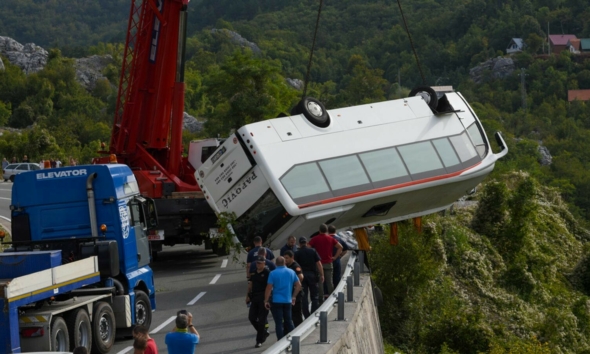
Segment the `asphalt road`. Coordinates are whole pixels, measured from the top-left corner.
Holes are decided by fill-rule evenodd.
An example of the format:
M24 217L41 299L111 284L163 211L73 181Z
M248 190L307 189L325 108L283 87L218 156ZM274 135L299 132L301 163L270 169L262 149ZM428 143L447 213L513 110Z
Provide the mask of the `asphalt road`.
M273 344L276 340L272 315L268 315L271 335L261 348L255 348L255 331L247 319L248 309L244 301L247 287L244 265L246 254L242 254L238 262L233 262L231 257L219 257L200 246L179 245L172 247L165 247L157 262L151 264L155 277L157 310L152 313L151 337L155 339L160 354L168 353L165 343L165 335L175 326L173 321L178 310L186 309L193 314L193 322L201 336L201 343L197 345L197 354L213 353L260 353ZM10 231L10 206L12 183L0 181L0 224ZM110 352L117 354L132 353L132 339L118 339Z

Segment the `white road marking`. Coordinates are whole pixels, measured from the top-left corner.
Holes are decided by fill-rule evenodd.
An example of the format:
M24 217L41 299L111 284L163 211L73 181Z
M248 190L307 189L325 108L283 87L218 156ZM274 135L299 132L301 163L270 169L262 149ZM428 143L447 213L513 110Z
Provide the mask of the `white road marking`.
M11 200L11 198L8 198L0 197L0 199L5 200Z
M226 267L228 263L228 259L224 259L222 262L221 268L226 268Z
M206 292L202 292L200 293L193 299L186 305L189 305L190 306L195 304L198 300L206 294Z
M117 354L124 354L128 352L133 349L133 346L128 346L130 347L127 347L124 349L118 352Z
M163 328L176 319L177 316L173 316L171 317L159 326L150 332L150 334L154 334L158 332Z
M221 276L221 274L217 274L212 280L209 284L215 284Z
M0 214L0 218L4 219L10 222L11 222L11 219L3 216L1 215Z

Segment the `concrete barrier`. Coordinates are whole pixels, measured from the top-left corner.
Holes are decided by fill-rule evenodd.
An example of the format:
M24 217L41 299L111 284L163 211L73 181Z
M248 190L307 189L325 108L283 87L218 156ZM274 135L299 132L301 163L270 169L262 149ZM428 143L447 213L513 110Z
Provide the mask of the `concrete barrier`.
M345 302L345 321L337 321L337 311L333 311L329 316L328 323L328 344L318 343L321 331L317 330L311 333L300 345L300 354L318 354L322 353L333 354L356 353L378 354L384 352L383 342L377 310L374 300L372 285L368 274L361 274L360 283L362 287L354 287L354 296L355 302Z

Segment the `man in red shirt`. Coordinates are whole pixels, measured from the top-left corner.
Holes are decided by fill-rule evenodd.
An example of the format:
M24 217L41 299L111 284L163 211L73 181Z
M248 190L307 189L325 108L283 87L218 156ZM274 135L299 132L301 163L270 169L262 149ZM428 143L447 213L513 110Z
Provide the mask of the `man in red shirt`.
M143 337L147 342L146 349L145 347L144 354L158 354L157 346L154 340L149 336L149 332L147 328L146 327L141 325L138 325L133 328L133 336L134 338Z
M321 224L319 228L319 234L310 240L309 245L315 248L320 257L324 273L325 284L327 284L328 296L333 292L334 286L332 281L333 277L333 266L332 262L339 257L342 252L342 245L334 238L327 234L328 228L326 224ZM323 292L323 286L320 286L320 302L323 302L324 297ZM333 256L333 249L336 248L336 254Z

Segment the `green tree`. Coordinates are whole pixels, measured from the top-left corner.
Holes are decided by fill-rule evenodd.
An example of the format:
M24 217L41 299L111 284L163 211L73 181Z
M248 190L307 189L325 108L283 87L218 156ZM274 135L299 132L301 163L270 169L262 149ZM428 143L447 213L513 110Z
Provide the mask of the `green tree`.
M211 110L206 114L207 120L205 127L210 135L214 136L218 134L225 136L233 129L237 129L246 124L276 117L280 113L285 111L294 103L297 93L286 85L285 79L280 75L280 66L276 63L255 58L249 51L243 52L237 51L221 65L210 72L205 81L205 92L211 104Z

